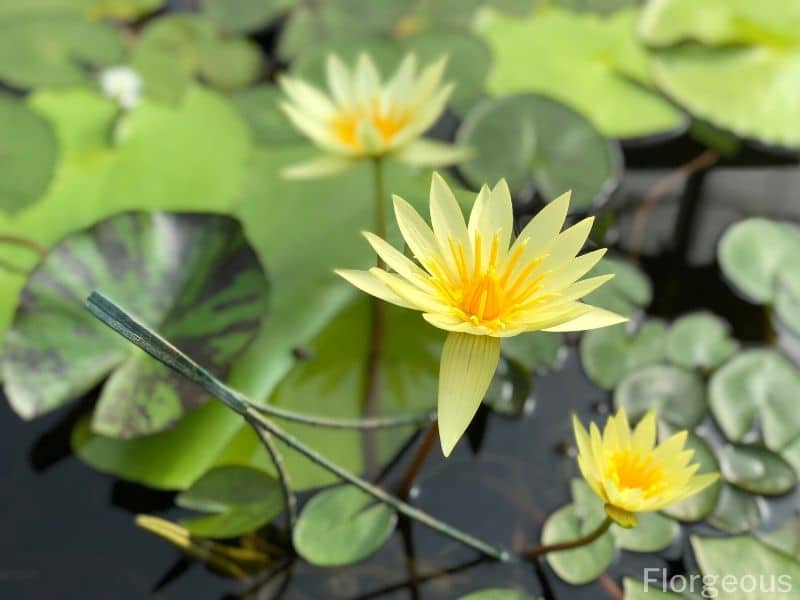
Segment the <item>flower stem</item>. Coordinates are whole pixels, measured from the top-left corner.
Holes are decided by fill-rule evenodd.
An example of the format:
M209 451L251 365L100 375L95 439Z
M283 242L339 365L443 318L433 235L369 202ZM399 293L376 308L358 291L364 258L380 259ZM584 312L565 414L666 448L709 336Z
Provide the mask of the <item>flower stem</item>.
M417 521L490 557L503 562L511 562L515 560L509 552L491 545L469 534L449 525L393 496L384 490L353 474L325 457L276 425L262 414L254 409L252 403L241 394L229 387L149 328L138 321L110 299L95 291L86 299L86 306L91 313L109 327L161 362L196 383L231 409L243 416L260 429L268 433L343 480L357 487L379 501L388 505L407 517Z
M433 413L359 419L340 419L299 413L274 406L252 403L252 409L265 415L299 423L335 429L385 429L403 427L414 425L421 426L431 422L435 417Z
M609 528L612 523L611 517L606 517L604 521L594 530L586 535L571 541L557 543L548 545L543 545L526 551L522 554L528 561L535 561L540 557L549 553L569 550L590 544L602 536Z
M382 157L376 157L372 159L374 184L375 216L375 234L384 239L387 233L385 203L386 202L384 180L384 161ZM380 257L377 262L379 267L383 266Z
M434 419L429 425L425 432L418 448L399 484L397 493L400 498L407 499L414 484L424 464L427 457L434 446L438 436L438 420Z

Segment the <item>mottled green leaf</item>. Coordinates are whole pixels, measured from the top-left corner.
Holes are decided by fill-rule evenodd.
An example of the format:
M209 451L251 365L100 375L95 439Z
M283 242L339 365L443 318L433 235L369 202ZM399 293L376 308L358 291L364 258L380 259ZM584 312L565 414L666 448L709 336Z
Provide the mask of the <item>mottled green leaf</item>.
M696 312L684 316L676 320L670 328L666 340L667 356L672 363L687 368L714 369L728 359L736 351L738 344L730 335L730 326L720 318L708 312Z
M588 210L592 204L602 202L617 185L621 167L621 156L617 144L605 139L585 118L567 106L543 96L526 94L485 100L468 113L457 135L458 142L475 150L476 156L461 165L460 169L475 187L506 177L513 194L529 186L535 186L545 201L551 201L570 188L573 194L571 206L573 210Z
M757 496L738 489L723 482L721 487L717 504L713 511L708 517L708 522L715 527L728 533L734 534L743 533L756 527L762 522L762 516L758 501Z
M708 409L705 387L702 379L694 373L678 367L663 365L650 365L631 372L622 379L614 392L614 403L616 408L624 408L632 421L637 421L650 409L656 409L659 419L677 428L690 430L702 420Z
M397 521L397 513L389 506L375 502L373 498L353 486L345 485L328 489L319 493L306 504L294 529L293 540L295 549L306 561L319 566L339 566L355 563L376 552L393 532Z
M800 372L782 356L771 349L750 349L738 354L714 373L709 382L709 399L712 412L721 429L730 441L743 441L746 435L758 424L765 444L769 449L780 452L800 438L800 404L796 401L800 396Z
M222 466L210 470L183 492L176 497L176 503L183 508L213 514L185 519L179 522L194 535L204 537L221 538L234 537L255 530L274 519L282 510L284 502L281 486L277 480L260 470L249 467L237 466Z
M755 446L737 445L726 445L718 450L718 455L722 476L730 483L746 491L764 495L778 495L788 492L797 484L797 476L793 468L779 455L765 448Z
M231 218L213 215L184 215L132 213L114 217L87 230L70 235L54 247L30 275L0 360L6 393L14 409L25 418L34 418L80 396L108 377L92 420L95 431L117 437L130 437L163 430L205 399L205 394L165 366L135 349L83 310L82 302L94 288L123 302L138 316L224 380L232 363L256 333L266 305L266 281L255 254L246 243L239 224Z
M0 210L12 215L24 209L43 195L51 179L57 158L58 150L56 137L53 130L47 121L32 111L23 103L9 94L0 93L0 126L3 132L0 138Z
M605 389L613 389L625 375L643 366L661 362L665 356L664 341L666 326L661 320L651 319L646 321L636 330L629 333L627 324L587 331L582 338L580 344L580 355L583 366L587 374L596 384Z
M634 27L638 12L632 9L621 10L603 20L594 15L574 13L554 6L538 8L529 18L496 15L482 22L482 33L494 52L495 66L489 78L489 90L497 94L535 92L554 98L573 108L590 119L601 132L614 137L631 138L673 131L683 126L686 118L652 87L648 54L635 38Z

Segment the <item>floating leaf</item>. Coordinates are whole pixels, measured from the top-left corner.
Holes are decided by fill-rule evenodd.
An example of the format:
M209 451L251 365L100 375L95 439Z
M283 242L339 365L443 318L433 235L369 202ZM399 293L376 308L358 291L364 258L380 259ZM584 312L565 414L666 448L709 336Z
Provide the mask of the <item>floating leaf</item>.
M164 17L153 21L144 29L132 57L133 67L143 76L146 95L163 102L176 103L182 98L196 76L216 87L226 91L231 91L244 87L256 79L261 69L261 56L257 46L244 38L223 36L215 28L212 22L203 16L183 14Z
M652 301L652 286L648 278L640 269L624 260L608 257L604 257L590 272L588 276L596 276L610 274L615 275L611 280L592 293L584 297L585 302L616 312L625 316L631 316L636 309L646 307Z
M378 550L393 533L397 520L397 513L389 506L378 503L370 496L351 485L342 485L322 491L312 498L305 506L294 529L293 540L295 549L306 561L319 566L339 566L355 563L369 556Z
M636 331L629 333L625 324L588 331L583 335L580 344L580 355L583 366L587 374L596 384L605 389L613 389L625 375L644 366L661 362L664 357L664 337L666 333L666 326L661 320L651 319L644 322Z
M560 360L563 340L560 335L544 332L527 332L516 336L503 338L501 342L501 351L503 356L516 362L530 373L532 373L541 368L548 369L556 368Z
M795 516L784 523L777 529L767 532L758 535L759 539L764 543L791 556L800 556L800 516Z
M642 16L638 31L645 42L657 46L690 40L702 41L659 50L653 60L653 74L660 88L695 116L745 138L754 138L765 143L795 148L800 147L800 123L792 96L786 93L787 82L795 81L800 75L800 53L797 49L799 42L800 12L796 3L791 0L777 0L767 3L713 1L695 4L684 0L650 2Z
M597 13L601 15L609 15L621 9L641 4L645 0L556 0L559 5L576 12L586 12Z
M796 334L800 335L800 262L797 257L793 257L780 271L777 277L777 288L774 300L775 312L779 320Z
M640 552L659 552L670 546L679 532L679 526L675 521L658 513L642 513L637 515L638 524L635 528L627 529L612 524L611 531L618 545L625 550Z
M717 367L729 358L737 350L737 342L730 337L730 326L720 318L708 312L696 312L684 316L676 320L672 325L666 338L667 356L672 363L690 369L697 368L709 370Z
M726 445L718 451L721 473L728 482L746 491L766 495L778 495L788 492L797 484L797 475L791 466L777 454L767 449L753 446L737 445Z
M186 490L176 497L176 503L183 508L214 514L208 516L185 519L180 522L191 534L202 537L221 538L235 537L257 529L274 519L283 510L284 500L280 483L264 472L250 467L236 466L231 465L214 468L206 473Z
M758 303L771 303L774 299L777 288L777 280L783 269L794 264L792 260L800 254L800 232L795 226L759 218L752 218L740 222L727 229L719 243L718 258L722 271L731 282L748 297Z
M0 210L12 215L38 200L43 194L52 176L58 153L57 141L54 132L47 121L27 108L25 104L9 94L0 93L0 126L3 132L0 143Z
M746 532L758 526L761 522L762 516L757 497L752 494L740 490L732 486L722 483L717 504L714 510L708 517L708 522L715 527L728 533L735 534Z
M667 506L662 512L668 516L686 522L697 522L707 517L714 509L717 504L723 482L717 481L698 493L685 499ZM719 464L708 444L703 438L690 431L685 444L685 449L693 451L692 462L700 464L697 474L719 472ZM660 438L665 439L676 431L671 428L665 428L662 424Z
M258 85L233 94L231 100L248 124L255 143L261 145L278 145L290 143L297 143L303 140L302 134L293 126L278 105L285 97L282 91L274 85Z
M33 7L0 11L0 80L14 87L29 88L40 86L66 86L88 82L93 76L87 67L101 67L116 64L122 60L124 51L120 34L111 26L101 22L86 20L79 12L55 6L49 10Z
M97 19L106 18L125 21L133 21L152 13L163 7L165 0L78 0L74 3L81 5L82 12L92 19Z
M749 536L740 536L728 538L711 538L692 536L691 541L698 563L704 575L715 576L715 582L735 581L739 584L732 589L725 589L724 600L753 600L768 597L777 600L793 600L797 596L793 587L800 578L800 564L796 559L770 547ZM773 589L771 582L775 582L774 590L763 594L759 589L759 581L766 581L768 591ZM751 587L749 580L756 584Z
M478 590L462 596L457 600L537 600L537 597L533 596L521 591L511 588L485 588L487 589Z
M617 408L624 408L632 421L637 421L650 409L655 408L659 419L679 429L691 429L702 420L708 410L704 382L695 374L682 368L665 365L649 365L632 372L622 379L614 392L614 403Z
M250 32L259 29L281 15L298 3L297 0L202 0L202 10L222 31L242 33Z
M797 401L800 396L800 374L797 369L777 352L767 349L752 349L741 352L714 373L709 384L709 399L711 409L717 422L729 440L742 442L755 425L759 423L765 446L779 453L800 438L800 406Z
M592 204L604 201L617 185L622 166L620 152L616 143L607 140L582 116L567 106L543 96L526 94L485 100L468 113L457 135L458 143L470 147L476 152L476 156L459 167L474 187L506 177L513 194L528 186L535 185L544 199L549 202L570 188L573 192L572 210L588 210Z
M629 577L625 577L623 581L624 595L624 600L685 600L685 596L665 591L659 589L660 585L653 585L652 580L647 587L642 583Z
M213 215L131 214L116 216L87 230L68 236L51 251L29 277L0 361L7 397L17 413L26 418L34 418L76 398L107 378L93 420L94 430L114 437L131 437L163 430L205 399L205 394L156 360L136 350L83 309L82 302L94 288L123 300L134 313L224 380L232 361L255 336L266 303L266 281L256 256L247 244L238 223L231 218Z
M614 137L631 138L673 131L685 125L684 115L652 88L648 54L636 40L634 29L637 11L630 9L619 11L603 20L593 15L579 14L555 7L540 7L528 18L495 16L484 25L482 33L492 49L495 57L495 66L489 79L489 90L497 94L537 92L560 101L588 117L601 132Z

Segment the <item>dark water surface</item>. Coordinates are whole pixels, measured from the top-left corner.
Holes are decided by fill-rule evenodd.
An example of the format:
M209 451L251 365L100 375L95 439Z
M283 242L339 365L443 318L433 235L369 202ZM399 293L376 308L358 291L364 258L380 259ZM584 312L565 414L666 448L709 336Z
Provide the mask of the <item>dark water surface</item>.
M243 596L244 584L216 575L201 565L183 560L178 550L134 525L133 516L144 511L169 518L181 514L172 505L172 493L156 492L95 472L69 453L68 438L73 422L89 405L68 408L30 423L22 422L0 399L0 448L4 463L0 525L0 598L19 599L236 598ZM561 367L536 379L532 408L518 420L484 412L447 462L434 451L423 470L414 504L491 543L517 550L537 544L545 516L569 500L568 480L576 475L568 415L575 409L584 422L608 412L609 396L589 382L583 374L574 344L568 344ZM693 179L658 202L648 222L640 263L652 277L655 294L649 313L670 318L700 307L715 311L732 322L736 336L746 342L762 340L766 327L763 310L739 299L720 277L713 258L716 239L731 221L752 214L798 219L797 167L717 169L703 180ZM640 578L645 566L684 570L685 537L659 556L623 552L605 580L580 588L565 586L545 565L538 574L530 565L505 565L488 561L475 564L476 553L417 524L404 523L377 555L361 565L331 570L316 569L298 560L252 597L320 600L325 598L450 599L482 587L517 587L546 597L573 600L614 598L623 574ZM619 240L627 240L632 214L647 187L663 172L629 170L614 207L619 213ZM405 457L387 477L390 483L402 473Z

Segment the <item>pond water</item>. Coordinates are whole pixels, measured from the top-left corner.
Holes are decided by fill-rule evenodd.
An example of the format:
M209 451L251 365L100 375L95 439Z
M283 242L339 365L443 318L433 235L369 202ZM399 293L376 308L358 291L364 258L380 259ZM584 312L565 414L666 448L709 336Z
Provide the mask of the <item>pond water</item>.
M641 578L642 568L662 565L676 571L685 570L685 536L657 558L624 552L601 581L578 589L565 585L544 565L539 572L528 566L476 561L475 553L418 525L404 523L378 554L360 565L323 571L297 560L252 594L245 584L219 576L197 563L185 560L177 550L134 525L133 515L145 512L170 518L178 515L170 493L156 492L94 472L70 453L68 439L73 423L88 407L88 402L24 424L11 411L3 397L0 418L0 448L5 459L0 530L0 596L7 598L199 598L280 597L289 599L356 598L452 598L483 587L516 586L549 599L621 598L617 582L624 574ZM569 500L568 480L576 474L568 415L576 410L584 422L608 411L609 397L584 376L573 339L559 368L536 378L533 402L521 418L510 418L484 411L448 461L433 451L423 470L414 504L489 542L518 549L537 544L544 517ZM717 236L731 219L754 213L796 219L786 202L798 170L772 166L755 169L736 166L716 169L703 179L694 177L663 198L652 211L645 230L641 263L654 283L654 301L648 313L669 318L700 307L710 309L731 321L736 337L746 342L762 340L767 327L762 309L738 299L721 278L712 253ZM687 159L685 142L673 141L655 150L628 151L629 168L616 201L619 211L620 249L625 249L632 221L629 214L661 171L641 168L677 166ZM401 476L408 451L386 476L389 484ZM751 153L744 158L753 165L773 160L765 154ZM797 498L783 502L796 505Z

